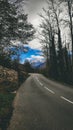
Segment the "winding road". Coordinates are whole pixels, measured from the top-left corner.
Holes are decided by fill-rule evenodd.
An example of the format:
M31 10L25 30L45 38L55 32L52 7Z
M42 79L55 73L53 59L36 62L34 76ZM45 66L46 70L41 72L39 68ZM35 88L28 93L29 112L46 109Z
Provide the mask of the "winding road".
M14 103L14 107L13 116L12 116L8 130L73 130L73 89L65 85L60 84L50 80L44 77L43 75L39 74L31 74L31 75L23 84L18 91L15 98Z

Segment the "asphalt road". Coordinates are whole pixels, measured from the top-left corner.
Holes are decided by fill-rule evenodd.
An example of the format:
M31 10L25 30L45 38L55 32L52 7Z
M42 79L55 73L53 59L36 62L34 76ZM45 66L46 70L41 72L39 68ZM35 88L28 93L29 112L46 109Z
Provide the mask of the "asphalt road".
M13 115L10 122L10 126L9 126L8 130L73 130L73 89L68 87L69 86L62 85L53 81L47 79L43 76L38 74L32 74L20 88L17 93L14 103L14 110Z

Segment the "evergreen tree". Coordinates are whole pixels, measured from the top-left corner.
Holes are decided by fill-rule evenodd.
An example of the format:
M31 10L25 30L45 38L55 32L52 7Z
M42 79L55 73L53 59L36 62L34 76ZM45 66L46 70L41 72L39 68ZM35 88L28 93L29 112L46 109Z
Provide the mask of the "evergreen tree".
M61 33L59 26L58 28L58 62L59 70L60 78L62 78L63 80L64 74L64 62L63 53L62 46Z
M51 76L56 79L57 77L58 79L58 70L57 57L56 51L55 42L54 35L52 35L52 40L51 53L52 57L51 55L51 73L52 75Z
M14 4L11 3L7 0L1 0L0 3L0 44L1 48L6 46L6 48L8 44L9 45L11 40L15 40L15 39L17 40L18 39L24 43L25 43L30 40L32 40L34 33L35 32L33 27L32 24L28 23L27 15L21 13L19 14L17 13L17 9L14 5Z
M18 17L18 32L17 30L19 40L23 41L22 42L23 44L24 42L24 44L33 39L33 38L35 31L32 25L33 24L28 23L28 18L27 20L28 16L27 14L19 14Z
M26 60L25 64L24 62L24 68L25 72L32 73L33 71L33 69L29 61Z
M7 1L9 0L1 0L0 3L0 47L4 47L8 45L9 44L11 39L14 37L15 37L17 25L16 10L14 6L14 5L11 4Z

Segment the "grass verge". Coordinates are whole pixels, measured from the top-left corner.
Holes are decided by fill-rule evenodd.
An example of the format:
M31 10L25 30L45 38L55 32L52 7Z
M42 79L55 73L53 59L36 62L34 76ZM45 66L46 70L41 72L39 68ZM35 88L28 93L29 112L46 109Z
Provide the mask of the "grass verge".
M17 82L13 82L13 83L9 81L2 81L4 82L0 83L0 130L7 130L7 129L9 125L10 120L12 115L13 109L13 101L16 95L16 92L20 86L19 87Z
M13 109L12 104L13 100L15 96L15 94L7 93L1 93L0 96L0 129L2 130L6 130L9 124L9 121L11 117Z

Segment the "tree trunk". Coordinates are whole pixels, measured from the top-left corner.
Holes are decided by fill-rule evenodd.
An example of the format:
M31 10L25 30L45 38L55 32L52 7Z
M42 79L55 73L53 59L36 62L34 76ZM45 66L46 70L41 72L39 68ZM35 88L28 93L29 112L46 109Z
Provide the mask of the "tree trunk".
M72 0L68 0L68 10L70 21L70 27L71 35L72 47L72 74L73 72L73 31L72 18Z

